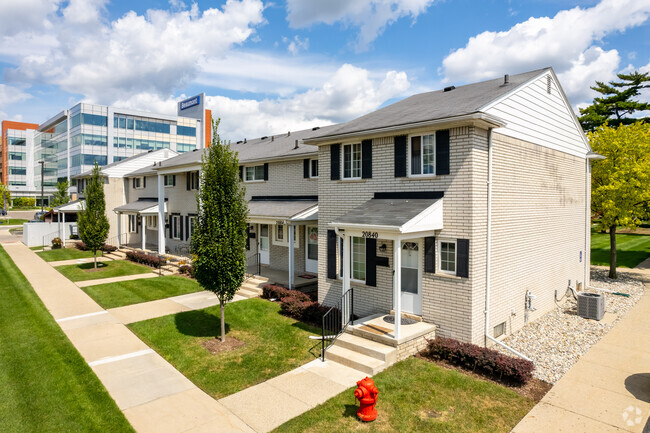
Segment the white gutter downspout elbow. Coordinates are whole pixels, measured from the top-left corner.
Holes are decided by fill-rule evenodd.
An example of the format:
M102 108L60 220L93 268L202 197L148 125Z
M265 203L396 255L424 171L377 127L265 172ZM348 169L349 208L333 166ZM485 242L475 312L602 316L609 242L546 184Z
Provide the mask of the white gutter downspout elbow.
M488 176L487 185L488 189L487 194L487 226L486 249L486 281L485 285L486 289L485 302L485 346L487 347L488 341L492 341L520 357L531 362L529 358L502 342L489 335L490 323L490 300L491 278L491 245L492 239L491 235L492 217L492 181L493 177L492 168L493 155L492 128L488 128Z

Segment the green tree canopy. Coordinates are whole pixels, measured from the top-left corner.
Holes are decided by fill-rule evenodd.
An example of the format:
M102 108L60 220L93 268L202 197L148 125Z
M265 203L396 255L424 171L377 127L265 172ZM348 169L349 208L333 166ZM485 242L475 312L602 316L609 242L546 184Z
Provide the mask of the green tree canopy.
M593 163L592 174L592 211L598 218L599 229L608 229L610 233L610 278L616 278L616 227L635 229L641 221L649 216L650 190L650 124L639 122L632 124L615 127L603 126L588 134L592 149L607 158Z
M650 74L635 72L628 74L616 74L620 81L611 81L606 84L600 81L596 81L596 85L590 88L604 96L594 98L593 104L581 110L579 120L585 131L593 131L597 128L607 123L613 127L623 124L630 124L640 120L647 122L648 117L640 119L631 117L634 112L650 110L650 103L634 100L640 93L641 89L650 88Z
M247 204L244 198L245 190L239 176L239 164L237 154L231 150L229 145L222 142L217 131L220 119L213 122L213 132L212 145L203 153L199 192L197 194L198 217L191 239L192 252L195 257L193 264L195 277L202 287L215 293L220 301L221 311L221 341L225 342L225 321L224 312L226 302L230 301L243 282L246 264L245 250L246 240L246 221L248 210Z
M69 185L67 180L57 183L57 190L54 194L51 204L52 207L55 207L63 205L69 202L70 200L68 193Z
M11 194L8 185L7 185L0 183L0 208L3 208L5 206L8 208L11 204Z
M84 192L85 204L82 211L79 213L77 224L80 238L94 254L94 267L97 268L97 250L102 248L107 238L109 227L109 222L105 212L106 202L103 187L103 177L96 161Z

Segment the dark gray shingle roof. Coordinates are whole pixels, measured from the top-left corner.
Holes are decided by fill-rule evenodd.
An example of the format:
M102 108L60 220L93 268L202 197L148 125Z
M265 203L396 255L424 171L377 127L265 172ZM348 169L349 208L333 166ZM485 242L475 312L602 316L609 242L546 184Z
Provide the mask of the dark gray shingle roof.
M317 205L317 201L298 200L296 201L257 201L253 200L248 203L249 213L249 217L265 217L290 218L307 210Z
M362 224L370 226L383 226L400 227L418 215L423 211L440 199L372 199L354 208L347 213L336 219L332 224Z
M158 199L152 199L142 198L138 200L115 208L114 207L114 211L123 212L138 212L149 208L158 204Z

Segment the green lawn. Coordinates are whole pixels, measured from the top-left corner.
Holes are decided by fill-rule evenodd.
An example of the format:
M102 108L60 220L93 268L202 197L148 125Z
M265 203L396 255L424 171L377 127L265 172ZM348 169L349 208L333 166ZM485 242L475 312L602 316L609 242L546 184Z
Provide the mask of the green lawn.
M650 256L650 235L632 234L616 234L617 246L617 267L629 268L633 268ZM592 232L591 249L591 264L596 265L609 266L610 242L608 233L598 233Z
M32 246L34 247L29 247L29 249L35 251L41 250L44 248L41 246Z
M521 396L513 391L494 383L481 380L453 370L444 369L430 362L416 358L410 358L394 365L373 378L379 391L377 407L379 417L373 422L367 424L357 420L356 413L358 406L354 399L354 388L349 389L311 410L289 421L276 429L277 432L322 432L326 433L346 431L445 432L453 433L472 432L509 432L535 404L533 400Z
M94 270L94 262L80 264L59 266L55 268L73 282L115 277L129 275L148 273L152 272L153 268L127 261L117 261L97 262L98 270Z
M41 258L47 262L75 259L86 258L93 257L93 251L82 251L76 248L72 247L68 248L54 249L37 253ZM103 254L99 250L97 254L99 258Z
M11 219L5 220L4 218L0 218L0 226L13 225L21 225L28 222L28 220L24 219Z
M279 314L279 305L259 298L255 298L226 304L225 312L227 337L234 337L247 344L243 347L213 355L201 344L217 337L220 331L219 306L161 317L128 325L141 339L160 354L203 390L215 398L224 397L298 367L318 357L321 343L308 339L309 335L319 334L320 330Z
M92 286L81 288L105 309L118 307L196 292L202 289L196 281L188 278L176 276L166 276L157 278L134 280L111 283Z
M0 395L0 432L133 432L132 428L100 382L55 322L23 275L0 245L0 298Z

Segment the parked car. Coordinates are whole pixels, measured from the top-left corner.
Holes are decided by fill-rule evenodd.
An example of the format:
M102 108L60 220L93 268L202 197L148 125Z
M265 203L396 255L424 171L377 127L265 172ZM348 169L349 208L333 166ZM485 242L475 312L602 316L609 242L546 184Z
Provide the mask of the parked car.
M33 219L35 220L42 221L42 218L48 213L45 211L39 211L35 213Z
M5 216L7 215L7 211L3 208L0 208L0 216Z

